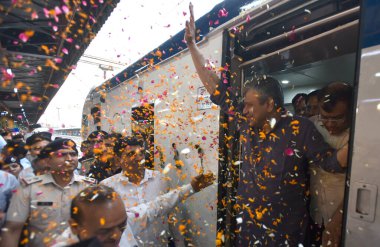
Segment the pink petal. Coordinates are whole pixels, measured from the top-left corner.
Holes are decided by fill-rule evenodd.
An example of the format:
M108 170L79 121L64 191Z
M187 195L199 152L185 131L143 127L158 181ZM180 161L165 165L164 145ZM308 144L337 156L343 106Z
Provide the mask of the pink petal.
M64 5L61 7L64 13L67 14L70 12L69 8L65 5Z
M86 1L82 1L82 4L85 6L87 6L87 2Z
M27 37L25 33L21 33L19 34L19 38L23 43L24 41L24 43L28 41L29 38Z
M286 156L293 156L294 154L294 150L291 148L287 148L287 150L286 148L284 152Z
M54 129L53 128L49 128L48 132L52 134L54 133Z
M31 99L33 102L37 102L41 99L40 98L36 96L32 96Z
M183 12L183 16L186 16L187 14L184 10Z
M53 29L55 32L58 31L58 27L57 26L53 26Z
M44 11L45 17L47 17L48 19L49 15L49 10L45 8L43 8L43 13Z
M63 59L61 58L54 58L54 61L57 63L62 63Z
M206 140L207 139L204 135L202 138L202 140Z
M67 55L68 53L68 49L66 48L62 48L62 52Z
M38 12L33 12L31 16L32 19L38 19L39 17L37 13Z
M62 13L61 9L57 6L53 9L55 10L55 14L58 15L62 14Z
M73 41L73 39L72 38L68 38L65 40L69 43L72 43Z
M228 15L228 13L224 7L223 9L219 10L218 15L219 18L223 17L227 17Z

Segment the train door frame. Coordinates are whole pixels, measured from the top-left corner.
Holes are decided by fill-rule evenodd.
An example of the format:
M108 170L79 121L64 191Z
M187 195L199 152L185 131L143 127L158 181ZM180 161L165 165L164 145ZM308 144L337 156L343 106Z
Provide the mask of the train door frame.
M346 191L343 217L343 222L344 230L342 236L344 246L378 246L380 239L379 233L380 229L380 198L378 194L378 189L380 185L378 178L379 173L378 164L379 157L374 144L378 144L380 137L378 130L380 105L379 94L379 81L380 73L376 66L371 66L380 60L380 33L378 28L380 24L380 19L378 15L380 8L380 1L376 0L363 0L361 3L361 9L359 38L357 55L356 78L354 88L354 106L352 110L352 125L350 133L349 158L348 174L349 178L346 185Z

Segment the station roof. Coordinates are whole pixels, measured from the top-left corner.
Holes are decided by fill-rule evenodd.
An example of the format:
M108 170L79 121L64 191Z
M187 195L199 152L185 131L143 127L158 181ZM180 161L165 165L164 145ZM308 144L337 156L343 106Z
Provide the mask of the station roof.
M90 42L98 32L120 0L69 0L65 1L57 0L2 0L0 4L0 72L1 81L0 90L0 109L5 115L5 111L16 120L25 125L36 123L45 110L51 100L58 91L68 75L84 52Z

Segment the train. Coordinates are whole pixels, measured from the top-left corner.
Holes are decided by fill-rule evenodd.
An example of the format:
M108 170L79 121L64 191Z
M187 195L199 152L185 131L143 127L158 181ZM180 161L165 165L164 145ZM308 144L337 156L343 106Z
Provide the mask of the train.
M376 162L379 158L376 149L380 136L378 131L380 104L380 71L378 67L380 56L380 20L376 13L380 13L380 1L372 0L282 0L248 1L226 0L216 6L208 13L196 21L200 49L222 81L240 90L244 82L258 74L270 75L282 83L286 108L292 111L291 100L297 93L308 93L322 87L332 81L343 81L355 86L355 105L350 144L350 162L347 183L344 216L343 240L346 246L375 246L379 241L379 205L377 195L379 169ZM172 188L189 182L191 177L203 170L209 170L218 176L218 183L177 207L175 217L178 222L192 222L186 233L174 231L175 238L183 238L185 246L234 246L234 232L239 227L234 214L234 196L241 157L240 150L239 130L219 108L210 101L210 96L199 79L183 39L185 31L181 31L170 39L112 78L90 92L87 97L83 109L81 133L83 138L93 131L121 132L127 135L142 135L147 141L151 169L161 170L168 177ZM178 151L181 165L177 167L173 143Z

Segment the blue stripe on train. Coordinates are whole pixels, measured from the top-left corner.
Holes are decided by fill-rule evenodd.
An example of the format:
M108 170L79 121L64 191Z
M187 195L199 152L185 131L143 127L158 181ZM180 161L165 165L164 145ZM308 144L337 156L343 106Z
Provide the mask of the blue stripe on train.
M363 0L362 5L362 22L363 22L361 26L362 30L361 34L362 34L361 40L362 48L365 48L378 45L380 44L380 0Z

